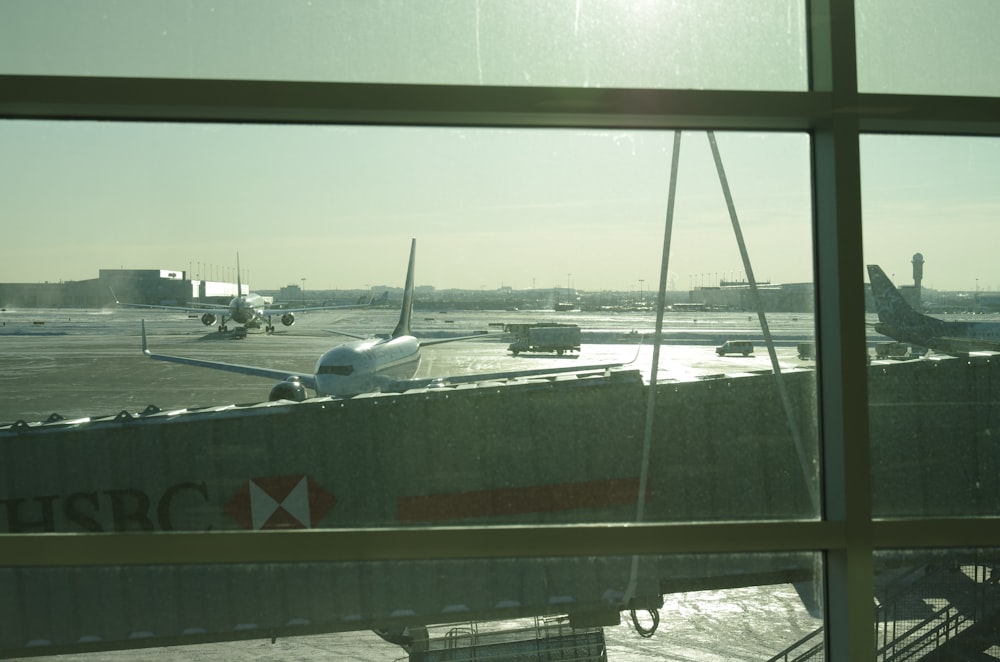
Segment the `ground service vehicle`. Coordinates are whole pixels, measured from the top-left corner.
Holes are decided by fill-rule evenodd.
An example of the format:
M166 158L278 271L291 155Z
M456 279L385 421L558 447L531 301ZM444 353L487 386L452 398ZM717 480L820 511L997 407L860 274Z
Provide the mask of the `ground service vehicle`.
M513 334L513 341L508 348L516 357L520 352L554 352L561 356L564 352L580 351L581 330L576 324L546 323L536 323L534 324L508 324L504 326L504 331Z
M753 352L753 345L751 341L739 340L731 340L716 348L717 356L724 356L727 354L742 354L743 356L747 356Z

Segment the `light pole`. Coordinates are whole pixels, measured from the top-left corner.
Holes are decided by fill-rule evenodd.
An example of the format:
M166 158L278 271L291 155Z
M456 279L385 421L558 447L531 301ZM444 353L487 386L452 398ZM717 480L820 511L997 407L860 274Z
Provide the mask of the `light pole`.
M640 305L643 305L644 303L643 289L644 279L639 279L640 288L639 293Z

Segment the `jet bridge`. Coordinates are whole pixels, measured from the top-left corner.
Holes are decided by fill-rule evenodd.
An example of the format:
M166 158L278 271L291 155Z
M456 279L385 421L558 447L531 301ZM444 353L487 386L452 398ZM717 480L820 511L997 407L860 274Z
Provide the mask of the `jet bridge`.
M79 421L23 422L0 429L4 460L0 500L0 533L207 531L485 524L634 522L647 388L635 371L418 390L401 394L220 407L191 411L147 411ZM666 588L693 588L706 576L718 583L770 583L805 578L813 571L809 554L756 563L745 559L644 560L634 569L631 558L476 559L201 566L0 568L0 582L13 589L0 594L0 655L18 655L366 629L397 632L409 627L460 620L490 620L564 613L582 627L616 619L632 573L637 578L632 607L656 609ZM785 417L772 415L780 403L748 378L661 387L662 435L675 441L658 445L651 467L646 512L651 520L685 521L714 518L722 507L734 518L807 517L811 507L806 483L792 454ZM805 403L812 401L812 372L792 379ZM720 464L708 439L727 440ZM724 417L718 411L741 406L746 416ZM769 484L757 480L771 471L786 477Z
M634 371L416 390L408 393L172 411L145 410L77 421L23 422L0 428L0 533L62 533L366 528L434 525L555 524L635 521L648 387ZM146 566L0 567L0 656L21 656L370 629L392 633L433 624L566 614L581 628L599 625L620 610L633 568L632 559L602 557ZM815 372L785 373L782 394L767 373L658 385L644 519L665 522L814 518L815 396ZM1000 362L974 357L871 366L874 502L885 516L905 515L914 502L940 515L995 513L1000 497L997 436L986 433L1000 412L1000 403L982 394L997 391ZM635 568L634 608L656 608L664 593L807 580L814 575L812 554L643 558ZM914 475L906 456L936 457L935 470Z

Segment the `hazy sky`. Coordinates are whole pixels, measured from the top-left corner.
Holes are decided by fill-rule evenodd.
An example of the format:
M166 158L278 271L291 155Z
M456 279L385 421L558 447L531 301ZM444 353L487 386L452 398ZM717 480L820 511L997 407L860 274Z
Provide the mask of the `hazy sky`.
M410 236L418 237L418 285L471 288L572 286L587 290L652 288L658 281L673 134L669 132L607 132L216 125L0 122L0 191L5 225L0 283L92 279L100 268L170 268L221 276L234 270L237 252L254 288L271 289L306 279L306 288L352 288L401 282ZM911 256L920 251L926 259L925 286L947 289L1000 288L1000 273L993 268L1000 204L1000 141L968 138L869 137L862 144L866 260L881 263L888 274L908 275ZM811 280L810 192L807 136L792 134L722 134L718 143L755 275L761 280L796 282ZM739 275L743 268L705 132L685 132L682 141L668 284L678 290Z
M8 122L0 124L0 194L7 219L0 282L93 278L100 267L199 269L198 263L232 269L238 252L255 288L266 289L306 280L306 288L350 288L401 282L410 236L418 237L418 285L473 288L567 286L583 289L638 289L642 278L648 291L658 281L673 133L318 127L212 126L89 123ZM783 281L810 279L810 207L806 136L800 135L718 135L718 140L757 278ZM671 262L672 284L682 289L744 270L704 132L686 134L682 143Z
M100 268L170 268L219 277L234 271L237 251L257 290L305 282L306 289L401 285L410 236L418 237L417 284L440 287L625 289L653 288L659 278L672 133L142 124L0 121L0 196L4 231L0 251L0 283L92 279ZM801 90L806 85L804 0L459 1L312 2L99 0L81 4L36 0L0 0L0 73L196 76L235 78ZM869 137L862 144L866 258L904 282L916 251L925 257L925 285L944 289L1000 288L1000 269L994 269L1000 192L1000 142L994 139ZM991 30L1000 18L1000 3L985 0L858 0L859 86L867 90L998 94L997 49ZM718 134L718 142L757 279L784 282L811 281L811 202L807 135ZM678 290L740 275L743 268L704 132L683 134L668 285Z

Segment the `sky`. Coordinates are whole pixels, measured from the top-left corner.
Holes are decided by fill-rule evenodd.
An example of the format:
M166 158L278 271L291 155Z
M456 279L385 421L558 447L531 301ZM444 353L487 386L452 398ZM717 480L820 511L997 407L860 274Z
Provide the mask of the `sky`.
M582 290L651 288L659 281L673 133L327 127L211 126L95 123L0 122L0 191L7 220L0 283L92 279L100 268L166 268L213 274L234 269L237 254L255 289L272 289L305 280L306 289L346 289L401 282L411 236L418 239L417 285L472 289L573 287ZM810 199L805 135L718 135L719 145L756 276L763 281L809 280L810 267ZM726 277L737 278L744 269L704 131L682 137L670 265L671 285L678 290Z
M94 278L101 268L173 268L214 279L234 273L238 252L241 269L255 289L276 289L292 283L311 289L360 289L372 285L398 285L403 277L410 236L418 239L417 285L470 289L574 287L583 290L650 290L659 282L673 133L540 130L154 124L0 121L0 191L5 225L0 282L51 282ZM926 287L945 289L1000 289L993 249L1000 211L1000 140L872 136L861 143L866 261L881 263L888 274L909 275L913 253L924 254ZM753 273L760 282L811 281L811 206L807 136L798 134L719 134L718 144ZM682 133L667 286L679 290L746 275L705 132Z
M94 279L101 268L166 268L215 279L234 273L237 258L255 290L302 284L308 289L353 289L402 283L410 237L418 238L417 285L471 289L572 287L583 290L649 290L659 282L673 134L669 132L160 124L0 121L0 196L4 231L0 251L0 283ZM419 8L392 2L164 2L108 0L57 6L46 0L6 0L0 4L0 73L183 76L508 84L646 86L727 89L805 89L803 0L586 1L490 3L437 0ZM865 257L904 283L914 252L925 256L925 286L940 289L1000 289L994 254L1000 197L1000 143L996 139L868 136L861 143ZM987 14L1000 20L1000 3L964 0L959 5L920 0L920 13L898 0L858 1L860 87L881 91L1000 93L992 68L961 66L971 58L998 60L996 40L968 36ZM760 282L812 281L811 207L808 135L719 133L718 142L753 273ZM683 134L666 286L678 290L746 276L704 131ZM939 79L948 89L910 89Z

